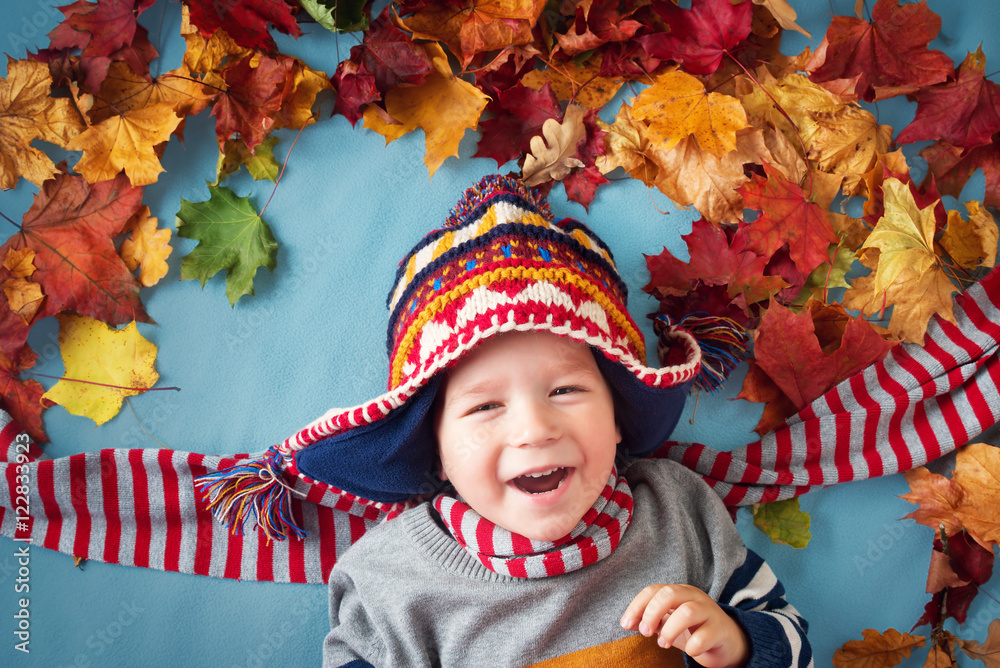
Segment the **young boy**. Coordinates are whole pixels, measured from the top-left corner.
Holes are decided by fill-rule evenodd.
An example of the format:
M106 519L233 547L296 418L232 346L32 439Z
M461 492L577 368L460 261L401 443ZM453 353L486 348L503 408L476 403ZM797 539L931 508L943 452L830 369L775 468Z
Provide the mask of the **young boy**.
M722 502L698 476L675 462L645 458L664 442L677 421L687 389L699 369L701 352L693 336L676 326L661 333L662 369L646 368L642 338L626 310L626 292L606 245L576 220L554 224L545 201L512 178L488 177L467 192L445 227L430 233L401 263L389 302L390 391L369 404L322 419L309 428L293 462L299 475L368 500L395 517L369 531L338 561L330 577L331 630L324 645L324 666L478 666L681 665L686 659L704 666L811 666L805 622L784 599L782 586L759 557L745 548Z

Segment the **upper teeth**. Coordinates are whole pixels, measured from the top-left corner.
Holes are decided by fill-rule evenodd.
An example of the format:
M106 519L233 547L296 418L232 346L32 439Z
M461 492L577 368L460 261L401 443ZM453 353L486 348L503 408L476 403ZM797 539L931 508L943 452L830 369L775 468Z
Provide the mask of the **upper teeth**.
M549 470L533 473L525 474L526 477L530 477L535 478L541 477L552 474L561 467L557 467Z

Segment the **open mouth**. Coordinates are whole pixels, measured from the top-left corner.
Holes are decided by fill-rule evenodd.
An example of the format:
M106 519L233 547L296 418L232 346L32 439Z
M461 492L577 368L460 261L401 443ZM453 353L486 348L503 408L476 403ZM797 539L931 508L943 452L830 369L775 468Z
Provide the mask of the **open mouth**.
M522 475L511 480L511 483L520 490L529 494L541 494L553 491L559 488L567 478L569 471L565 466L544 471Z

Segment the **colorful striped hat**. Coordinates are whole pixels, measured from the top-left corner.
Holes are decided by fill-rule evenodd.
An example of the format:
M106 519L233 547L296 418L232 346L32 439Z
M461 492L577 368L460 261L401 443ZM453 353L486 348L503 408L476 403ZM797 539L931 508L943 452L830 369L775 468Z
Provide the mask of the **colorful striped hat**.
M443 226L426 235L401 262L387 303L390 313L387 341L389 360L388 392L350 409L334 409L271 450L260 462L217 473L198 482L218 514L238 531L247 515L253 515L269 537L283 537L293 526L288 493L297 478L393 513L436 491L442 484L436 472L436 444L430 411L444 370L489 338L511 331L546 331L588 344L615 397L616 415L622 429L624 455L640 457L650 454L665 443L679 418L687 392L702 366L702 351L694 336L681 326L660 323L658 354L666 365L660 368L647 367L644 338L627 310L627 288L619 276L610 250L587 226L571 218L556 222L544 198L513 177L489 176L468 190Z

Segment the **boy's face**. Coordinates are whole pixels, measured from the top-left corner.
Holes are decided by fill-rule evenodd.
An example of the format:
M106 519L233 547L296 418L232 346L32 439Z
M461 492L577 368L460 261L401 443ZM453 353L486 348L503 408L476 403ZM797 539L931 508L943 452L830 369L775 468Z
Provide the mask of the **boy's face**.
M567 535L597 499L607 482L621 435L615 420L611 393L588 346L545 332L509 333L490 340L465 357L449 373L442 390L436 424L443 479L450 480L464 500L481 515L504 528L534 540L553 541Z

